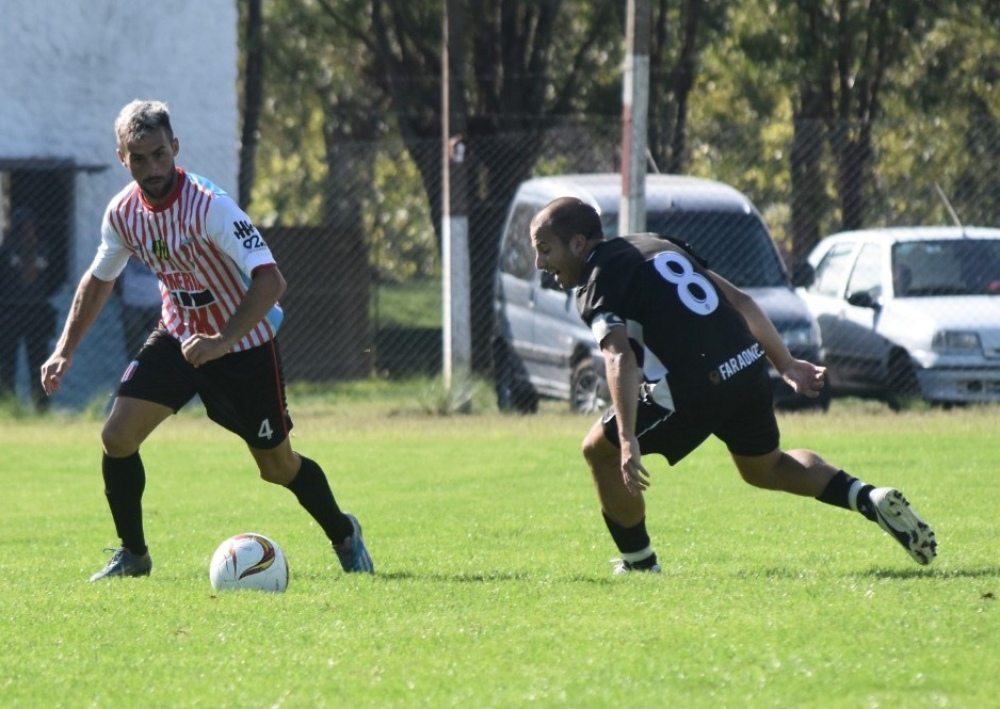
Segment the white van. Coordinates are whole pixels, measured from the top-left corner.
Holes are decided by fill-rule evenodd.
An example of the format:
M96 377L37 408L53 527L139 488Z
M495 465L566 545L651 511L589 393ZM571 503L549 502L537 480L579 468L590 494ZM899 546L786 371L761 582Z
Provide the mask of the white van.
M521 184L510 207L500 244L494 302L495 326L492 352L498 405L502 411L536 412L540 397L568 400L573 411L584 413L600 410L609 403L602 358L591 334L579 318L572 293L562 290L548 274L535 270L529 231L530 220L545 205L558 197L573 196L592 204L601 215L606 237L617 236L622 177L616 173L576 174L531 179ZM697 253L708 261L710 267L753 296L775 325L794 356L821 364L821 345L818 325L793 287L774 242L757 209L746 196L728 185L700 178L655 174L647 175L645 190L647 231L670 235L690 243ZM830 396L809 399L795 394L772 370L776 405L785 408L817 406L827 410ZM808 268L802 278L808 280Z
M921 226L844 231L821 239L808 258L815 269L815 281L802 295L819 322L825 345L828 385L832 394L880 398L896 411L917 398L944 406L975 403L1000 403L1000 229L980 227Z

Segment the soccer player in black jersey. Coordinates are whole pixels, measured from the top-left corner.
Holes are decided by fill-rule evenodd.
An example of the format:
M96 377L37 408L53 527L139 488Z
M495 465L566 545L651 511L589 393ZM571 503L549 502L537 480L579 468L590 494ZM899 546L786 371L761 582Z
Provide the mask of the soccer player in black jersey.
M592 473L606 525L621 554L614 573L661 570L646 530L644 491L649 486L649 474L642 462L642 454L659 453L673 466L713 434L725 443L743 480L757 487L811 497L832 505L856 511L877 524L903 546L918 564L929 564L936 555L936 536L896 488L871 486L834 467L812 450L781 450L766 357L795 392L814 399L824 385L825 368L792 357L772 323L750 296L711 270L685 244L653 234L631 235L605 240L600 217L592 205L567 196L550 202L533 218L530 229L538 269L551 273L563 288L575 288L579 314L594 335L603 353L612 406L587 434L582 451Z

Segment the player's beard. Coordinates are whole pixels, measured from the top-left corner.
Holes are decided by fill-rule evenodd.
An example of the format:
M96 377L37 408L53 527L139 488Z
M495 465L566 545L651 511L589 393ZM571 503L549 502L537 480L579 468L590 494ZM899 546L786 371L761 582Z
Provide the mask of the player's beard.
M168 196L174 187L174 180L167 177L161 178L153 178L158 180L151 184L151 180L147 180L142 183L141 187L148 200L155 201L162 200Z

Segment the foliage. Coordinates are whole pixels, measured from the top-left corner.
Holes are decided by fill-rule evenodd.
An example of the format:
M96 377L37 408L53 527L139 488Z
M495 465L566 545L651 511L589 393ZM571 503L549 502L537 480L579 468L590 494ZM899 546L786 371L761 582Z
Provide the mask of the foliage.
M688 172L691 158L688 135L692 100L696 95L696 87L701 83L705 52L721 37L727 36L731 0L705 0L700 2L669 2L651 3L649 65L648 151L659 171L678 174Z
M787 220L787 204L790 187L787 165L791 136L791 105L788 89L764 64L750 60L745 49L738 44L745 30L744 22L757 23L754 15L741 15L734 7L730 33L718 39L705 51L702 70L691 101L689 174L726 181L748 194L763 214L778 241L789 240Z
M266 130L264 140L259 150L259 177L254 186L251 210L256 220L262 227L319 224L322 211L322 195L317 185L322 184L325 166L321 158L320 137L322 115L318 110L306 111L301 122L286 119L280 130ZM265 125L272 125L268 119L278 118L270 114L265 120ZM267 111L272 112L276 105L271 103Z
M758 0L709 0L693 3L652 2L651 110L650 143L657 164L729 181L752 196L779 237L799 253L819 236L844 226L942 222L948 217L933 185L938 182L967 222L997 223L1000 207L980 196L998 193L1000 130L997 4L913 3L908 0L831 3ZM266 4L267 93L254 206L263 223L315 223L331 216L330 194L354 195L375 269L382 279L424 278L433 271L430 236L440 229L441 0L351 0L347 2L274 0ZM469 175L473 260L484 268L473 277L488 285L493 245L504 209L518 181L532 174L589 164L571 155L543 154L536 135L547 127L616 120L620 112L625 3L493 1L463 6L468 59L461 83L470 143ZM367 150L371 159L346 158L343 151L352 142Z
M391 143L377 144L373 140L389 131L381 94L367 67L372 63L365 46L325 11L325 3L275 1L265 6L265 35L268 51L266 67L268 94L262 125L259 178L254 191L252 211L262 226L328 224L339 233L355 233L366 249L374 275L383 282L435 276L438 257L428 206L411 159ZM366 12L365 3L338 3L335 19L349 17L361 22Z
M415 279L421 281L440 275L440 260L429 208L423 192L419 188L419 175L413 162L398 143L379 152L375 158L371 196L364 206L366 216L370 262L380 282L398 283Z
M439 328L443 325L441 321L442 305L442 286L439 280L424 280L410 279L405 281L386 283L378 287L373 298L373 307L378 313L372 315L380 327L390 325L431 328Z
M949 223L951 218L933 186L939 184L965 224L1000 224L1000 204L995 200L984 200L981 195L1000 195L1000 30L1000 13L985 6L961 5L939 21L924 43L915 48L894 79L899 91L886 105L887 116L879 174L886 204L886 220L917 224ZM905 204L895 199L898 188L917 175L924 187L928 199Z

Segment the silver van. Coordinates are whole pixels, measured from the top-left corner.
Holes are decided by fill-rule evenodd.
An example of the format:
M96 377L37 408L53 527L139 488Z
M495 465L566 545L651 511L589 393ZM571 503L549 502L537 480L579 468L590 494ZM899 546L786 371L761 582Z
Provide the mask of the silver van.
M498 407L503 411L536 412L540 397L568 400L572 410L585 413L603 409L609 402L602 358L593 337L578 316L573 294L562 290L548 274L535 269L529 233L530 220L545 205L558 197L573 196L591 203L601 215L607 237L617 236L621 183L618 173L574 174L531 179L521 184L509 209L500 245L494 301L495 325L492 350ZM647 174L645 190L647 231L670 235L690 243L714 270L753 296L775 325L794 356L821 364L822 357L819 329L801 297L794 290L776 246L757 209L744 194L723 183L694 177ZM828 409L829 395L812 400L795 394L772 370L776 405L783 408L818 407ZM810 274L807 266L795 285L806 285Z

